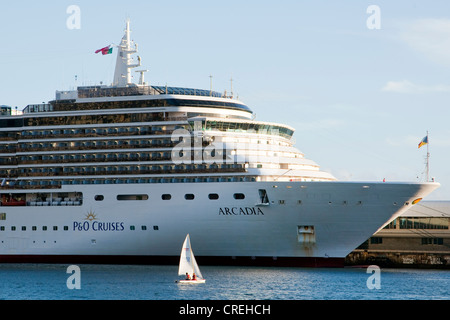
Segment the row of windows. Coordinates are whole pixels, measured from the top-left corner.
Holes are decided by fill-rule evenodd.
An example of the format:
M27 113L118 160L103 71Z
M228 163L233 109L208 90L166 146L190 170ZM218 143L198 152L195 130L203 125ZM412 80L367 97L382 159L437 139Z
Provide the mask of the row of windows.
M90 110L103 109L113 109L136 108L171 107L169 106L182 107L202 107L239 110L251 112L248 106L241 104L229 102L210 100L199 100L191 99L193 100L181 99L154 99L150 100L139 100L117 101L94 102L84 103L59 103L57 102L53 103L53 109L56 111ZM79 92L80 97L84 95L79 90ZM165 87L161 87L163 92L165 92ZM90 96L91 92L87 95ZM201 91L197 90L195 91L199 92Z
M1 127L39 126L54 125L88 124L107 123L145 122L154 121L163 121L167 120L161 112L157 113L128 113L124 114L100 115L64 116L22 118L14 119L16 121L0 120ZM132 101L120 101L97 103L67 103L54 105L54 109L58 110L62 109L71 111L76 110L88 110L118 108L143 108L157 105L166 106L184 106L207 107L214 107L236 109L250 111L248 107L244 105L214 101L179 100L177 99L164 99L166 100Z
M49 230L49 226L42 226L40 229L43 231L53 230L54 231L58 231L60 227L56 226L52 226ZM144 231L148 230L146 225L141 225L140 229ZM133 231L136 230L136 226L132 225L130 225L129 230ZM11 226L10 229L12 231L18 231L19 229L18 230L16 226ZM23 231L27 231L27 226L21 226L20 230ZM31 229L33 231L38 231L38 227L36 226L32 226ZM69 231L69 227L64 225L62 230L67 231ZM153 229L155 231L159 230L159 226L155 225L154 224ZM6 227L4 226L0 226L0 231L6 231Z
M430 245L432 244L443 245L443 238L422 238L422 242L421 240L422 245Z
M443 238L439 237L435 237L431 238L421 238L421 244L424 245L433 245L431 244L438 245L443 245ZM371 237L370 240L370 244L383 244L383 238L381 237Z
M124 114L111 114L91 115L69 116L40 117L24 118L22 124L26 127L42 126L63 125L98 124L117 123L143 122L160 121L166 120L163 115L163 113L128 113Z
M106 137L112 135L152 135L166 133L169 129L170 133L175 129L182 128L186 129L186 125L153 125L149 126L127 127L94 128L79 128L57 129L35 130L27 130L21 131L21 137L25 139L40 138L46 138L47 136L52 138L64 138L72 136L76 137L79 136L85 137L104 136Z
M146 194L129 194L125 195L117 195L116 199L120 201L136 200L140 201L141 200L148 200L149 196ZM234 193L233 198L237 200L244 200L245 198L245 194L241 193ZM208 199L213 200L218 200L220 196L216 193L211 193L209 194L208 195ZM162 200L170 200L172 199L172 195L170 194L162 194L161 197ZM193 194L185 194L184 196L185 200L193 200L195 199L195 195ZM97 201L103 201L104 199L104 195L97 195L93 198Z
M157 178L123 178L91 179L87 178L85 179L55 180L56 179L48 180L21 180L16 182L12 181L6 181L6 183L3 187L3 189L11 188L18 189L26 189L49 188L59 188L63 185L90 185L97 184L95 185L108 184L132 184L165 183L200 183L223 182L252 182L257 181L257 177L253 176L228 176L226 177L180 177L174 178L170 177L164 178L159 177Z
M23 127L62 125L73 125L96 124L121 123L142 122L163 121L167 120L160 111L159 113L129 113L125 114L97 115L64 116L18 118L13 122L6 120L0 120L0 127ZM11 137L7 132L3 132L5 137Z
M85 174L92 175L96 173L107 174L117 174L126 173L131 174L135 171L139 171L139 173L151 173L160 172L169 173L172 171L189 171L196 172L203 171L214 172L214 170L240 171L246 167L245 163L222 164L212 163L210 164L154 164L148 165L144 164L138 165L111 165L107 166L103 165L91 166L69 166L35 167L25 168L25 167L15 170L22 176L41 173L45 173L45 175L65 175L74 173L77 174ZM10 177L12 175L14 170L0 169L0 174L8 173ZM139 157L138 159L128 159L130 160L139 161ZM109 161L118 161L112 159Z
M283 137L289 139L293 136L294 131L285 127L277 125L256 123L257 122L243 122L243 123L231 121L227 122L226 121L204 120L202 123L202 129L207 130L215 131L244 132L264 134L275 135Z
M87 163L110 162L141 162L145 161L156 162L167 162L172 160L172 152L153 152L149 153L118 153L84 154L50 155L41 155L10 157L0 157L0 165L40 164L65 163L67 168L67 163ZM148 170L201 170L228 169L239 169L243 164L242 162L238 163L229 156L224 155L221 151L217 153L217 157L213 158L215 154L209 159L207 158L203 159L202 164L193 164L194 160L198 159L202 159L202 151L187 154L187 159L184 159L185 164L174 164L171 162L162 167L158 163L139 166L135 166L135 168L142 168ZM108 167L104 166L98 166L99 169L110 170L118 170L118 165ZM41 172L35 170L44 170L49 168L43 167L33 167L30 172ZM88 170L92 166L84 167L77 167L70 170ZM24 173L28 172L23 167L19 172ZM122 170L129 170L125 163ZM210 161L215 163L206 163Z
M387 229L449 229L450 222L450 218L442 217L401 217L394 220L384 228Z
M0 175L11 177L19 177L60 176L66 176L83 175L87 176L94 175L131 175L154 174L174 174L186 173L190 174L210 172L211 173L234 173L245 172L246 164L211 164L209 165L153 165L149 166L143 165L119 166L103 166L69 167L38 167L24 168L13 170L4 169L0 170ZM105 183L110 184L115 183L108 180ZM211 179L215 179L215 181L219 181L218 179L211 177Z
M78 137L107 137L112 135L117 136L155 135L172 134L173 130L181 128L183 129L187 129L187 125L178 124L176 125L155 125L132 127L121 127L99 128L79 128L57 129L33 130L25 130L17 132L4 131L0 131L0 139L5 138L18 140L19 139L48 139ZM13 142L11 145L15 145Z
M0 145L0 153L28 152L45 150L58 151L58 149L65 151L72 150L87 150L110 149L133 148L171 148L178 144L178 141L173 141L170 139L152 139L132 140L128 139L120 140L117 139L113 140L75 141L56 142L28 143L14 143Z

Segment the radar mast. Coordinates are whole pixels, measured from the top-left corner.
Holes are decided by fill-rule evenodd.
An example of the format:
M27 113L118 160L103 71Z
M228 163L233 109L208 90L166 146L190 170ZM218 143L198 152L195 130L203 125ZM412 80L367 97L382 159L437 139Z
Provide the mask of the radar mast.
M131 20L127 19L125 33L118 48L115 72L113 82L113 86L120 87L127 87L133 85L132 80L131 69L141 66L141 59L138 55L137 59L139 60L135 63L131 55L138 52L138 45L132 41L131 42L130 35L131 32L130 27L130 21Z

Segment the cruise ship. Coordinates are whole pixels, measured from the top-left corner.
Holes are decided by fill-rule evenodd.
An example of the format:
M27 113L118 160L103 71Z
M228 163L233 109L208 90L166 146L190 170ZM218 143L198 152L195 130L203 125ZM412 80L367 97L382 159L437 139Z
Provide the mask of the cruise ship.
M302 266L342 266L346 255L371 236L438 187L439 183L340 182L332 174L323 171L294 146L294 129L287 125L256 120L253 111L231 93L200 89L150 85L145 80L140 57L136 58L137 45L130 37L130 26L127 20L124 35L119 45L111 48L117 51L117 60L112 85L81 86L71 91L56 91L55 99L47 103L27 105L19 115L6 105L1 108L0 125L0 262L177 264L183 239L190 234L199 264ZM132 81L132 72L137 72L138 84Z

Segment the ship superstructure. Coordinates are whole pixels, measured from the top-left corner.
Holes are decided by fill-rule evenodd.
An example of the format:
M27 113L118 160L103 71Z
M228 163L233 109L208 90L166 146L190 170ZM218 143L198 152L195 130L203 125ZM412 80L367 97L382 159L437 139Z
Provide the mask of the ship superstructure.
M197 252L199 258L216 260L245 257L255 262L259 256L272 261L298 259L316 262L325 258L341 259L379 228L437 187L436 183L415 184L351 183L339 182L329 173L322 171L315 162L306 158L294 145L294 129L286 125L255 120L251 109L231 95L200 89L150 85L144 81L145 70L137 70L141 80L136 84L131 82L131 71L142 64L140 56L136 62L131 56L137 52L137 45L130 40L130 28L128 23L118 50L115 75L111 86L82 86L73 91L57 91L55 99L45 104L28 105L21 115L11 115L7 107L3 107L0 119L0 175L1 179L0 246L0 262L17 260L40 261L78 257L84 261L99 260L115 261L126 258L162 263L166 258L178 255L179 237L188 233L204 240Z

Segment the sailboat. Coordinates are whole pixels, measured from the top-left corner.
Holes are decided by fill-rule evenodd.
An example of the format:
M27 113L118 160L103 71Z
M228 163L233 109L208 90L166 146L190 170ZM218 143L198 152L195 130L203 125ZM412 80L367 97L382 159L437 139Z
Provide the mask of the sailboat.
M206 280L203 277L201 273L198 265L195 259L191 246L189 234L187 234L186 238L183 244L183 246L181 251L178 275L186 275L186 272L192 278L190 279L179 280L175 282L182 284L194 284L205 283ZM194 272L195 274L195 279L192 279Z

